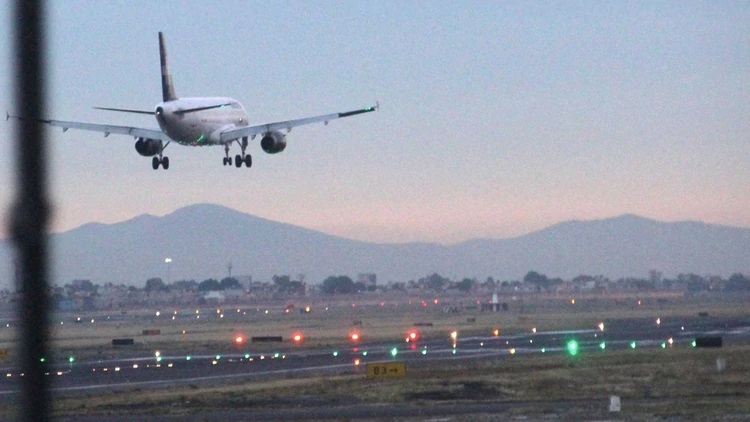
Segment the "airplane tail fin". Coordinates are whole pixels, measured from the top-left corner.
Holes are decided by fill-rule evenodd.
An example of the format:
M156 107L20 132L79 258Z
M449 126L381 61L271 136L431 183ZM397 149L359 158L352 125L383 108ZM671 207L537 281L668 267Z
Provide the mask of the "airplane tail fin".
M178 98L175 93L171 75L168 68L166 47L163 32L158 32L159 40L160 55L161 71L161 75L163 99L164 102L175 100Z

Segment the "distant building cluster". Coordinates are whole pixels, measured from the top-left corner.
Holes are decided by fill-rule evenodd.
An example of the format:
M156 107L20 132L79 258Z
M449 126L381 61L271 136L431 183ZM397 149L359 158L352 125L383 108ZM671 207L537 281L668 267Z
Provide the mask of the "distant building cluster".
M694 274L681 274L672 279L665 278L661 272L653 270L646 278L625 278L611 280L603 276L580 275L569 280L548 277L532 270L521 280L501 281L489 277L482 281L468 278L453 280L435 273L416 280L378 284L376 273L359 273L355 281L346 276L330 276L320 284L308 285L303 274L293 278L285 275L272 277L272 281L258 281L249 276L228 277L221 280L209 279L199 282L192 280L179 280L168 284L159 278L148 279L143 288L109 283L100 285L84 279L73 280L66 285L51 287L49 294L56 309L61 311L82 310L106 310L148 306L202 306L248 304L271 300L292 300L296 298L322 298L340 294L377 296L394 293L419 295L425 293L445 297L487 298L500 296L515 297L519 295L628 294L659 292L681 295L699 295L744 292L750 293L750 279L742 274L735 274L725 279L719 276L702 276ZM1 290L0 304L17 301L20 293Z

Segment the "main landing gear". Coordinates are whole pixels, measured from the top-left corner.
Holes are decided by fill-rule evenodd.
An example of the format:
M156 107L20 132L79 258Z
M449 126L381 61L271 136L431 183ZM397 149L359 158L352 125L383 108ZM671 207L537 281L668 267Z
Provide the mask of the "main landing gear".
M250 154L246 154L245 152L248 145L248 141L247 137L243 137L241 141L236 139L241 148L241 154L237 154L234 158L235 167L239 168L244 164L248 168L252 166L252 158ZM230 145L228 142L225 146L225 156L223 159L223 166L232 166L232 159L229 155L229 149Z
M169 158L167 157L158 157L154 156L152 159L152 169L157 170L161 164L164 170L165 170L169 169Z
M165 170L169 170L169 157L163 156L163 152L166 147L169 143L160 148L158 155L155 155L152 159L152 169L157 170L161 166Z

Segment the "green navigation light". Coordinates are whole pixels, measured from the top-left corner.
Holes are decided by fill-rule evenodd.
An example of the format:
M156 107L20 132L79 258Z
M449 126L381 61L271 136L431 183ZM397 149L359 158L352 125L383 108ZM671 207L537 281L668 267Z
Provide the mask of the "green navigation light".
M566 346L568 353L572 356L578 355L577 354L579 349L578 342L575 340L569 340Z

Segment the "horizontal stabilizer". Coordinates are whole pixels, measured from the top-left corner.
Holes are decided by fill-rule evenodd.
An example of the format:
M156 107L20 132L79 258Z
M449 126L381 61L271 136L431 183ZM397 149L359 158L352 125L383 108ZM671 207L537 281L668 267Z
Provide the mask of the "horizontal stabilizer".
M139 110L127 109L112 108L102 107L93 107L94 109L101 110L132 113L140 114L155 115L154 111Z
M212 109L225 107L231 105L228 103L224 104L222 104L207 106L199 107L188 109L175 110L174 113L179 115L180 114L184 114Z

